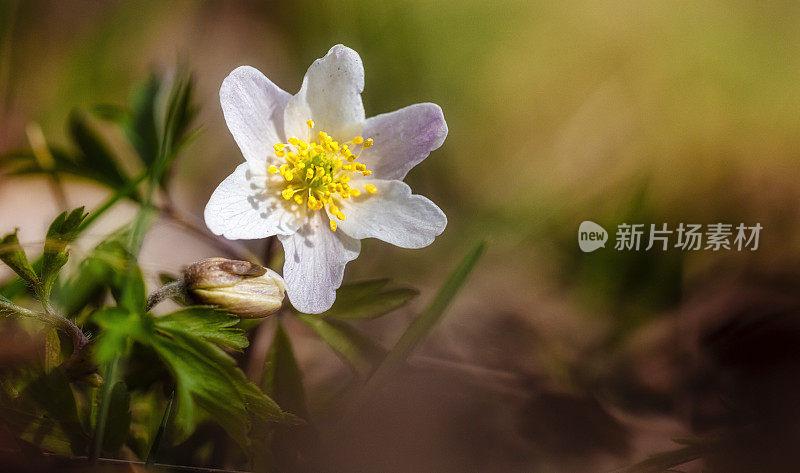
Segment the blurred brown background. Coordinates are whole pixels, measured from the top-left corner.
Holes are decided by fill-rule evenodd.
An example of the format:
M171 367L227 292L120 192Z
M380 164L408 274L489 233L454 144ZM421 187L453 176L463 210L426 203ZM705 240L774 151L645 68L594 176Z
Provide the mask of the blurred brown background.
M406 0L394 2L324 1L3 1L0 11L0 153L28 146L25 127L37 122L50 142L65 143L64 123L71 108L126 101L131 88L151 72L187 62L198 78L202 133L180 160L175 198L182 210L199 217L212 190L242 159L224 123L217 96L221 80L239 64L254 65L289 93L296 93L308 64L339 42L360 52L366 68L365 107L369 116L427 100L442 105L451 131L445 145L408 176L411 187L438 203L449 216L449 228L432 246L415 252L367 241L361 257L347 267L346 280L388 276L423 290L415 306L362 327L389 345L470 246L488 237L490 250L454 307L399 380L385 390L369 415L347 432L327 432L330 463L343 471L606 471L676 447L670 439L694 436L722 438L709 459L680 471L800 471L790 443L798 435L800 329L797 292L800 234L796 217L800 192L800 3L789 1L542 1ZM612 244L590 255L579 252L575 233L582 220L595 220L612 232L618 223L762 223L761 245L757 252L617 252ZM0 232L19 226L21 241L35 244L59 209L45 181L0 176ZM215 250L164 221L147 237L143 264L153 283L159 271L173 271ZM290 326L313 404L330 395L313 388L345 368L302 327ZM107 192L75 179L66 181L69 205L97 205ZM124 207L102 223L95 238L130 217ZM132 155L110 126L106 136L123 155ZM74 251L92 248L90 237Z

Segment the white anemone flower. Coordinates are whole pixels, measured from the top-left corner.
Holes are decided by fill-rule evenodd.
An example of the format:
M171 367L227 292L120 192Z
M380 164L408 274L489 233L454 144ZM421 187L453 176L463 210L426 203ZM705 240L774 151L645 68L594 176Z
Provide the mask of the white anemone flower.
M225 120L246 161L217 187L205 209L205 221L210 230L229 239L259 239L277 235L285 250L284 276L290 301L302 313L321 313L332 306L347 263L360 254L360 239L376 238L403 248L423 248L443 232L447 222L445 214L429 199L412 193L408 185L402 181L409 171L443 143L448 131L441 108L434 103L421 103L366 119L361 97L364 86L364 72L361 59L355 51L338 44L309 67L299 92L293 96L282 90L255 68L244 66L235 69L222 83L220 95Z

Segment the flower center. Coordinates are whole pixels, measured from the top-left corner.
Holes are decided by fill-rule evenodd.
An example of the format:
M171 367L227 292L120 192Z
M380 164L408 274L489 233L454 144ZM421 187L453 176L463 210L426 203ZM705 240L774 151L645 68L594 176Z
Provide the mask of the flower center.
M335 218L344 221L346 216L334 203L335 198L346 199L359 196L361 191L349 186L351 174L358 173L368 177L371 173L364 164L355 162L363 150L372 146L374 140L358 136L347 142L340 144L322 130L317 135L318 141L305 142L295 137L289 138L288 143L277 143L273 146L276 156L285 159L285 164L268 166L268 172L272 174L279 173L286 181L281 193L285 200L293 200L300 205L306 204L310 210L316 210L326 208L329 216L331 230L336 231L337 225ZM377 190L374 185L366 185L365 190L373 195ZM361 146L359 153L355 155L350 148ZM310 129L314 127L313 121L309 119L306 123Z

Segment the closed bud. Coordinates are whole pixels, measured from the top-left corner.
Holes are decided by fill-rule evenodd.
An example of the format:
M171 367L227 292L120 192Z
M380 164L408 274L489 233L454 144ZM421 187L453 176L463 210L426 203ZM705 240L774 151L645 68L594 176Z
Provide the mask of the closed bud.
M265 317L279 310L285 295L285 284L280 275L269 269L249 262L216 257L202 260L193 264L186 269L184 275L185 288L188 296L194 303L215 305L243 318L258 318Z

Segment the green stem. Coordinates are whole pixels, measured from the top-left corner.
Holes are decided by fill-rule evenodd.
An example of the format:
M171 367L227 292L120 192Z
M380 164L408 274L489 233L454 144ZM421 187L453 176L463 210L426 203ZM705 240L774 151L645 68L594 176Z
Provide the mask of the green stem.
M112 391L116 380L116 373L118 365L118 357L106 364L104 372L104 380L98 414L89 457L89 463L94 464L101 453L104 439L105 427L108 416Z
M145 172L130 181L124 188L118 190L108 199L85 219L80 226L77 233L79 234L91 225L95 220L101 216L115 204L120 200L130 195L148 176L148 172Z

